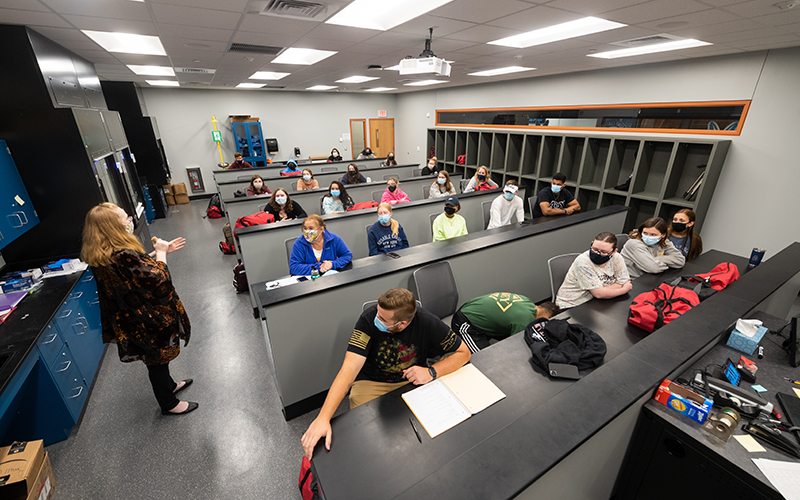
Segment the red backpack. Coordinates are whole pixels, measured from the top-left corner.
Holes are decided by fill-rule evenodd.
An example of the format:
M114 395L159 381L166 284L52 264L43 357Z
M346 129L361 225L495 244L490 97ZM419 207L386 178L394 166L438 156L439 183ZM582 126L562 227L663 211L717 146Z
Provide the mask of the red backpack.
M642 293L635 297L629 308L629 323L651 333L675 319L699 304L700 300L698 296L694 291L684 288L672 286L663 282L658 288Z
M487 182L482 182L476 186L475 191L482 191L487 190L498 189L498 186L492 186Z
M207 217L211 219L222 218L223 214L222 210L218 207L217 206L213 206L207 209Z
M280 176L293 176L302 175L302 170L299 170L295 172L280 172Z
M301 468L298 485L300 489L303 500L318 500L322 498L319 491L319 485L313 473L313 469L309 460L304 456L302 460Z
M234 237L236 234L236 230L242 228L271 223L275 221L274 216L266 212L258 212L250 215L241 217L236 220L234 227Z
M703 282L708 283L711 288L718 291L723 289L733 282L737 280L740 276L737 266L732 263L727 262L716 265L710 272L701 274L694 275L692 281L699 283Z
M368 201L366 202L362 202L356 203L352 206L348 208L347 207L347 211L351 211L364 209L373 208L378 206L378 203L374 201Z

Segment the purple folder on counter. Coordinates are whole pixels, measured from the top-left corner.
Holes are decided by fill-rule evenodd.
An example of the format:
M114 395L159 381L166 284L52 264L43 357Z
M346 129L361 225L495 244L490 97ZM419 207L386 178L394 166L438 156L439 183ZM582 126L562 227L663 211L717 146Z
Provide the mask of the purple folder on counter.
M24 291L25 292L15 292L4 294L0 294L0 324L4 318L21 302L28 292Z

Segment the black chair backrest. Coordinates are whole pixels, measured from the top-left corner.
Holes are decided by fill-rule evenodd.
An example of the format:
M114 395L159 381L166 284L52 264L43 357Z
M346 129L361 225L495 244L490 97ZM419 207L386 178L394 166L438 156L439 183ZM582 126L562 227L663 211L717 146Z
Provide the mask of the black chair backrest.
M551 300L555 303L557 292L564 280L572 264L579 253L570 253L553 257L548 260L548 267L550 276L551 292Z
M297 189L297 181L293 181L292 183L291 181L291 189L292 191L296 191Z
M383 175L383 180L385 181L392 177L399 179L399 174L395 173L389 173L391 174L387 174Z
M531 218L534 218L535 208L537 206L538 202L538 195L535 195L528 198L529 209L531 214Z
M427 265L414 271L413 276L417 292L417 296L425 309L440 318L444 318L455 313L458 305L458 289L449 261L442 261Z
M384 192L383 190L381 191L372 191L372 198L375 202L380 203Z
M323 167L321 168L321 172L334 172L338 171L338 168L336 167L330 166L332 167Z
M468 178L466 179L461 179L460 183L460 187L461 193L462 193L466 192L464 191L469 183L470 179Z
M285 245L287 260L287 264L289 263L292 250L294 244L298 237L292 237L294 238L289 238L285 240Z
M418 177L422 176L422 169L414 169L412 172L412 177Z
M426 186L422 186L423 195L423 199L427 199L429 198L430 188L432 186L427 185Z
M484 231L487 228L490 221L492 201L485 201L481 203L481 206L483 218L483 227Z

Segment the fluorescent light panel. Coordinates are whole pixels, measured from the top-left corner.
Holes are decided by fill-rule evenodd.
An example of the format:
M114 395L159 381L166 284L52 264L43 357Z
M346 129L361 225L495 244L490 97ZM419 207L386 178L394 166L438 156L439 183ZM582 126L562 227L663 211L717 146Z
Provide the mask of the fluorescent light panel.
M167 86L176 87L180 86L178 81L170 80L146 80L146 84L147 83L152 86Z
M258 71L249 77L249 79L260 80L279 80L291 74L289 73L276 72L266 71Z
M136 34L82 30L82 32L106 50L110 52L165 56L167 55L160 40L157 36L139 35Z
M438 80L425 80L421 81L405 84L407 86L424 86L437 84L444 83L448 83L448 81Z
M127 67L133 71L136 75L151 76L176 76L172 67L159 66L145 65L127 65Z
M236 88L252 88L250 89L261 88L267 85L265 84L267 83L252 83L244 82L246 83L241 83L236 86Z
M593 17L584 18L501 39L489 42L488 44L498 45L516 48L523 48L550 43L558 41L582 36L627 26L627 25Z
M386 31L448 3L453 0L355 0L332 17L325 23L353 27Z
M356 76L352 76L347 78L342 79L335 81L338 83L361 83L374 80L379 79L379 77Z
M320 91L333 89L338 88L338 86L320 85L316 85L305 89L307 90Z
M365 89L366 92L380 92L393 90L397 90L397 88L380 87L376 87L378 88Z
M711 45L711 43L692 39L681 40L632 48L604 52L593 54L588 54L589 57L593 57L607 59L613 59L623 57L627 57L660 52L676 50Z
M537 68L532 68L516 66L512 66L508 67L500 68L495 69L482 71L468 74L470 76L494 76L527 71L534 70Z
M337 53L334 51L329 51L312 49L296 48L288 48L276 58L272 60L272 63L283 64L308 65L312 65Z

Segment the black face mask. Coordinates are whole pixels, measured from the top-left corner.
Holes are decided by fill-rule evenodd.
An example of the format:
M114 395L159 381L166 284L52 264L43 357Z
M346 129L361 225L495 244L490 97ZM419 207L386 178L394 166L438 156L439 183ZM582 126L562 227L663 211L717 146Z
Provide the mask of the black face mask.
M394 186L388 186L389 191L393 193L394 193L397 187L393 185Z
M679 223L673 222L672 225L673 231L676 232L681 233L687 229L687 224L685 223Z
M444 210L447 215L451 215L455 214L456 210L456 208L454 207L445 207Z
M610 260L611 255L601 255L590 250L589 256L591 261L596 265L600 265L604 264Z

